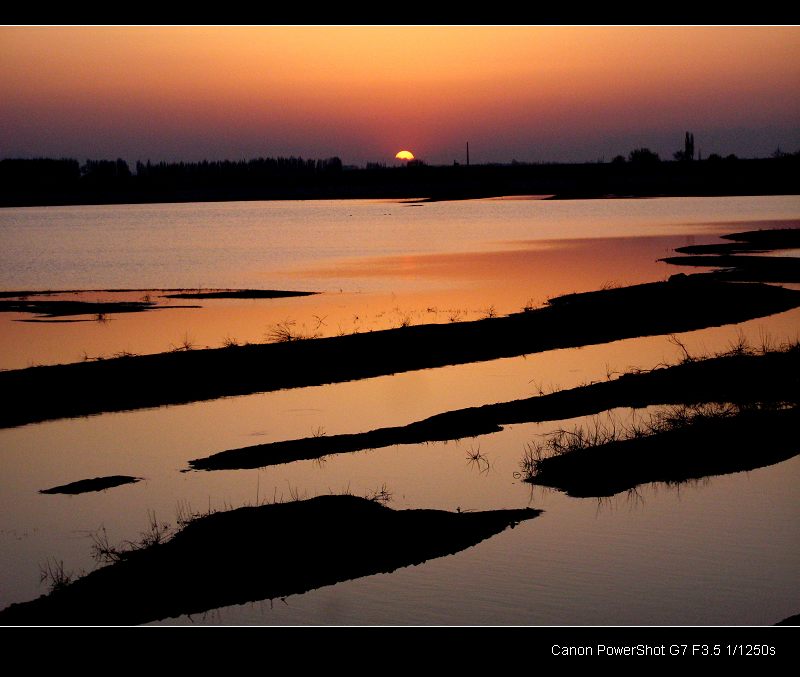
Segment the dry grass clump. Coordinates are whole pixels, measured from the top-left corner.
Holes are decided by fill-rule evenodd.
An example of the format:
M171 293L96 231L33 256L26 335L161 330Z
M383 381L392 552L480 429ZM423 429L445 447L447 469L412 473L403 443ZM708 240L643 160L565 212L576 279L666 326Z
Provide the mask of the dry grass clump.
M542 464L546 459L600 447L604 445L661 434L701 424L707 421L733 417L739 414L744 408L740 405L710 402L697 404L686 404L671 406L652 414L646 422L634 418L630 424L621 423L610 415L604 420L598 416L593 417L590 424L583 426L578 425L571 429L559 429L546 436L543 442L534 441L526 444L525 452L520 463L520 470L515 476L524 480L531 480L539 474Z

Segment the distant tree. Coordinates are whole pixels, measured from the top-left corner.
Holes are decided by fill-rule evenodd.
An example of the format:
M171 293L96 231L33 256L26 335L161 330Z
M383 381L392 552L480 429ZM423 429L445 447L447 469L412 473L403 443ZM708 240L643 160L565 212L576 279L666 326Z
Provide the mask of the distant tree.
M131 172L127 163L127 162L120 158L116 159L116 177L131 177Z
M648 148L639 148L631 151L628 158L629 162L640 165L645 165L654 164L660 162L659 155Z
M105 181L112 179L126 178L131 176L130 170L126 162L119 157L116 161L104 160L87 160L85 164L81 167L81 175L91 180Z
M738 157L734 154L730 154L724 159L727 161L734 161L738 160Z
M326 172L341 172L343 167L342 160L338 157L333 157L323 160L323 165L322 169Z
M680 161L690 161L694 160L695 154L694 135L687 131L685 135L684 148L683 150L676 151L673 155L674 159Z
M80 170L78 161L73 159L41 159L6 159L0 160L0 180L5 185L16 185L26 188L59 187L76 182L80 176Z
M612 160L612 164L617 164L617 165L626 163L626 158L622 155L616 155Z
M712 162L717 162L722 161L722 157L715 153L713 153L708 156L707 161Z

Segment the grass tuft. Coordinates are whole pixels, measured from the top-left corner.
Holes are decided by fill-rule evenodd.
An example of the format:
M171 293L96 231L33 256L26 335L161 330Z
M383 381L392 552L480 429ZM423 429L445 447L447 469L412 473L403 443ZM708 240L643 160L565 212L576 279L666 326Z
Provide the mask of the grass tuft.
M40 567L40 583L46 582L51 593L64 588L70 584L74 578L74 574L65 572L63 560L57 560L48 558L45 564Z
M380 488L372 492L368 492L365 496L365 499L384 504L389 503L392 499L393 494L388 488L386 483L383 483Z
M126 541L117 546L111 546L107 532L104 526L92 536L93 542L91 550L93 558L100 563L115 563L128 558L135 552L158 546L164 543L174 535L169 523L159 522L154 511L148 511L148 529L140 533L139 541ZM184 523L191 521L184 513ZM182 520L179 516L179 526Z
M187 331L187 333L185 333L182 341L178 344L171 344L171 352L191 351L197 346L189 336Z
M491 468L491 465L487 456L481 452L480 443L476 446L471 444L467 451L466 457L468 465L472 467L476 467L481 474L487 474Z
M572 430L562 429L557 430L544 437L544 441L534 441L526 444L524 453L519 465L520 471L514 474L517 479L531 480L539 474L543 462L550 458L578 452L609 444L661 434L700 424L707 421L733 417L740 413L744 408L739 405L711 402L706 403L670 406L651 415L649 421L640 421L634 416L631 423L627 425L622 424L609 414L605 422L598 416L592 417L591 423L585 426L576 425Z

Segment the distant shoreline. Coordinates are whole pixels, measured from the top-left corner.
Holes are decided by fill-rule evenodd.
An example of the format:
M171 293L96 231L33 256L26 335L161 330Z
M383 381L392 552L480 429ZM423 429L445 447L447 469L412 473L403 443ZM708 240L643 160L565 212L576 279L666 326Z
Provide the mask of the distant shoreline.
M126 171L113 172L114 163L109 162L109 172L97 175L85 172L75 160L0 160L0 207L15 207L248 201L372 199L435 201L535 196L550 200L779 195L800 195L800 154L764 159L712 159L689 161L621 162L574 164L527 164L382 167L305 169L305 165L277 169L258 160L247 163L219 163L210 169L201 163L184 167L180 165L139 166L140 175Z

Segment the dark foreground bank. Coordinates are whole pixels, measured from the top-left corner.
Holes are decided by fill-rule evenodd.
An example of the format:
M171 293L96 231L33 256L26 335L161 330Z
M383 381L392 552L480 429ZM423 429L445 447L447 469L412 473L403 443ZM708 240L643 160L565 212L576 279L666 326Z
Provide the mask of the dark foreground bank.
M49 594L27 603L15 604L0 612L0 623L7 625L134 625L259 600L280 598L359 577L391 571L464 550L520 522L537 516L541 511L530 509L454 513L432 510L392 510L375 501L351 496L322 496L310 500L237 509L193 519L169 541L127 551L104 550L114 562L70 583L62 582Z

